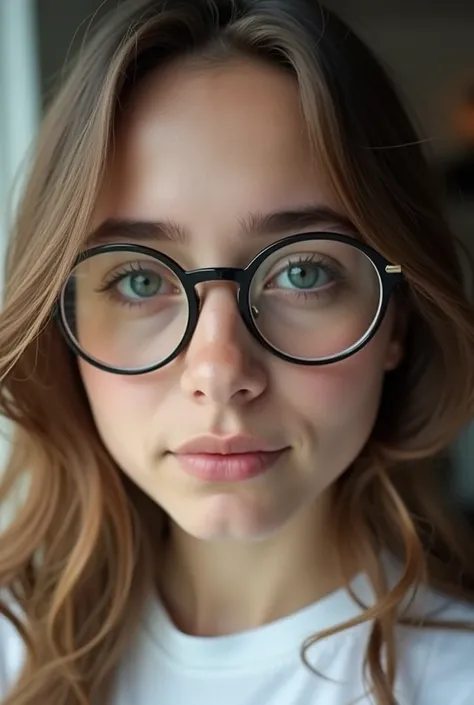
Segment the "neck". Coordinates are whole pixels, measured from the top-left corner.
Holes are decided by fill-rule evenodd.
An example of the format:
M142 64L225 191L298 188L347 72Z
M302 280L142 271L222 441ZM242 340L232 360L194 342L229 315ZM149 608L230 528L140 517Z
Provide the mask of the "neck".
M256 542L232 541L214 542L199 540L187 534L176 525L172 524L160 568L160 592L172 619L181 630L190 634L207 636L233 633L256 627L288 615L320 599L343 585L339 567L321 501L318 507L308 507L271 537Z

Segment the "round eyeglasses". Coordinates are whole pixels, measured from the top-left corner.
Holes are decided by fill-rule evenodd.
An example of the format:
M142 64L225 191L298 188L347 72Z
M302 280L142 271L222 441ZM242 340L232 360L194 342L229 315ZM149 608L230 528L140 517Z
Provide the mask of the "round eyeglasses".
M60 294L56 312L61 331L74 352L96 367L116 374L135 375L153 371L171 362L189 343L199 319L200 299L196 285L210 281L231 282L237 284L237 304L244 324L257 341L266 349L281 359L300 365L322 365L342 360L360 350L374 335L385 315L391 293L402 278L401 267L390 263L371 247L350 236L330 233L311 233L287 237L266 247L244 268L209 268L187 271L171 258L149 247L131 244L109 244L91 248L79 256Z

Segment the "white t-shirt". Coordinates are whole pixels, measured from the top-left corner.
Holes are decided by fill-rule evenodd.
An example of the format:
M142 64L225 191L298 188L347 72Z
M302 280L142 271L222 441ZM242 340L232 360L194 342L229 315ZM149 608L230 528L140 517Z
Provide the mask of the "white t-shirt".
M116 680L110 705L350 705L358 698L360 705L373 704L373 699L366 694L362 676L362 667L369 625L359 625L315 644L308 653L311 664L321 675L313 673L302 663L299 653L303 640L312 634L358 615L359 609L344 590L338 590L319 601L285 618L261 627L229 636L199 637L185 635L176 628L157 599L149 600L131 647L124 656ZM474 705L474 633L397 627L400 662L396 691L399 705ZM3 617L0 626L0 695L4 695L21 665L23 651L15 631ZM450 601L436 593L424 590L418 593L413 610L434 616L439 619L474 621L474 607ZM371 591L367 579L361 575L355 579L353 586L358 596L371 603Z

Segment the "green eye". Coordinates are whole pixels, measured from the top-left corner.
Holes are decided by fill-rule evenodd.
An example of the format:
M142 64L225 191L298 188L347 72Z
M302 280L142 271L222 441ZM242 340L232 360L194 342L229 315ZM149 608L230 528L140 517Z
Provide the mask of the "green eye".
M160 293L163 283L162 277L155 272L148 271L143 271L127 275L122 278L116 285L119 292L124 298L135 300L137 299L150 298Z
M308 290L325 286L332 282L332 276L328 269L315 263L307 262L308 263L294 264L286 268L275 278L274 282L275 286L286 289L291 288L302 290Z

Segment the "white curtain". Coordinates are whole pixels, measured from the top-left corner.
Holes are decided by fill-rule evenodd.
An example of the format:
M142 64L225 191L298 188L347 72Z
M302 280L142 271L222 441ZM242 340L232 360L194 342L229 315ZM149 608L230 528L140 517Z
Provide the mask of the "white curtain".
M37 27L35 13L35 0L0 0L0 272L0 292L3 292L3 262L10 224L16 198L22 183L22 165L36 133L40 111L40 87L37 48ZM8 450L8 429L0 418L0 472Z
M6 242L11 210L11 193L21 187L21 165L34 138L39 119L40 103L39 75L37 51L37 31L34 0L0 0L0 247L3 255Z

